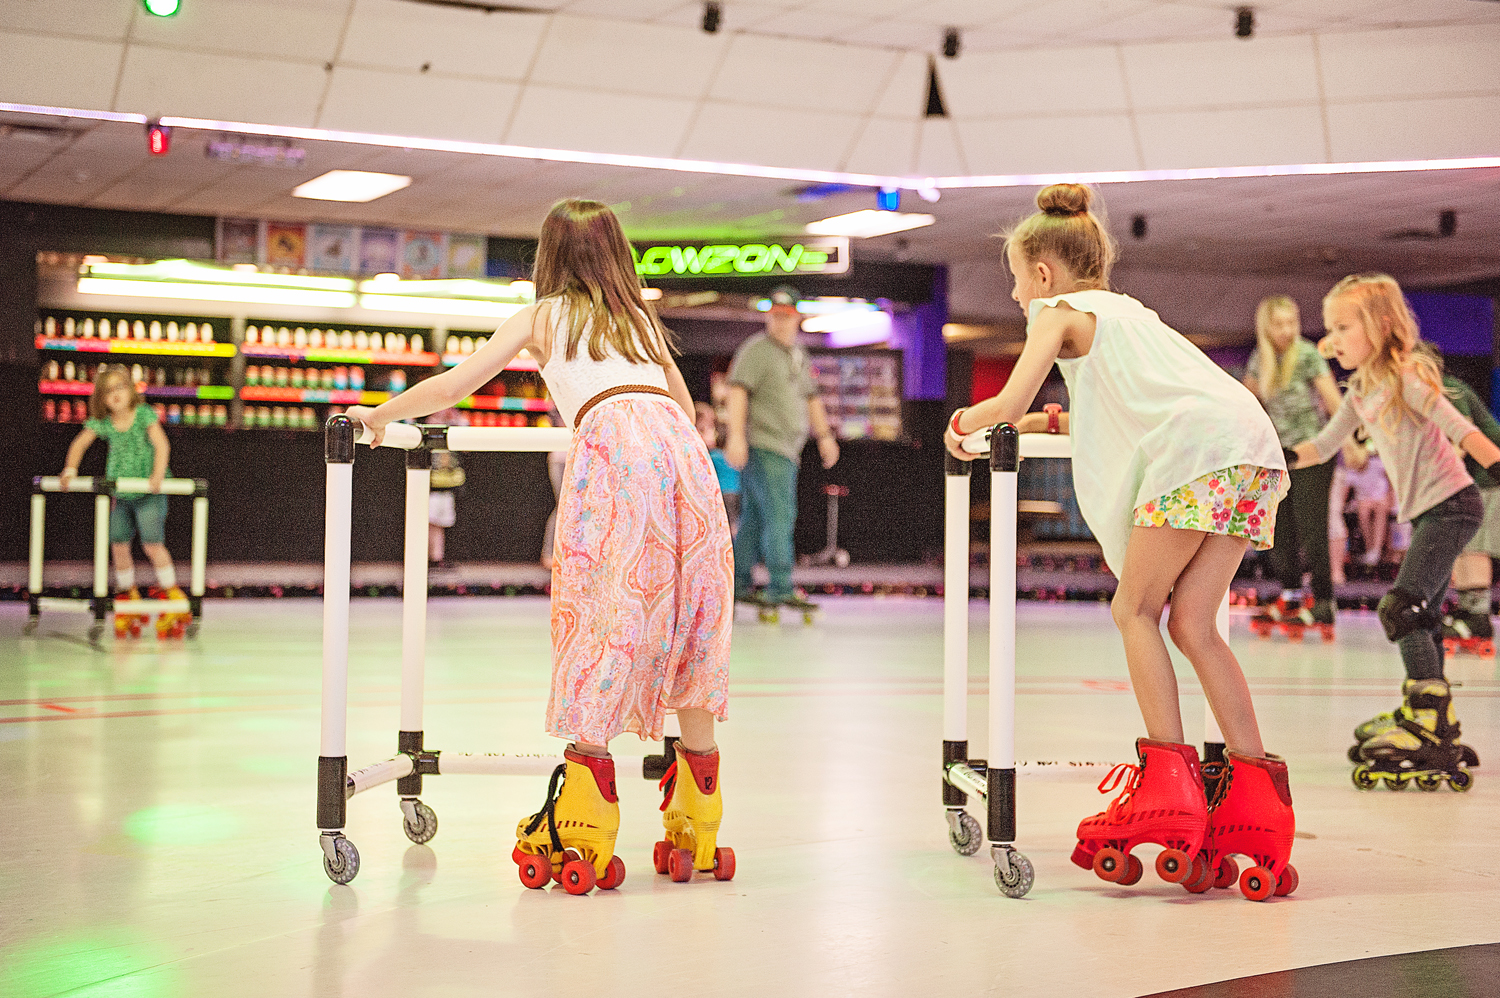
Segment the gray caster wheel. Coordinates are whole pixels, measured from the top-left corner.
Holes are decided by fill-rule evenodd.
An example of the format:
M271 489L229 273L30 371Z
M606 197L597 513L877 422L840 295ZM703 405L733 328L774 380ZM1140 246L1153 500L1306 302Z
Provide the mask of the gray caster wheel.
M428 842L435 836L438 828L438 821L434 811L426 804L417 801L414 810L414 820L407 818L403 818L403 827L406 835L413 843L422 844Z
M949 836L951 846L959 855L968 856L974 855L983 843L982 830L977 820L965 811L959 811L956 825L950 823Z
M196 638L199 632L199 624L196 620L186 625L184 632L184 636L189 639Z
M102 644L101 639L105 631L105 625L101 622L92 624L87 633L88 643L98 649L102 650Z
M1026 895L1034 884L1034 871L1031 862L1019 852L1009 851L1009 870L1004 869L997 861L995 868L994 877L996 885L1002 894L1011 898L1020 898Z
M23 625L21 633L25 636L29 636L35 634L39 626L39 617L32 616L27 619Z
M360 862L359 855L353 843L340 835L333 844L334 855L331 860L325 852L324 861L325 874L335 883L347 884L353 880L358 873Z

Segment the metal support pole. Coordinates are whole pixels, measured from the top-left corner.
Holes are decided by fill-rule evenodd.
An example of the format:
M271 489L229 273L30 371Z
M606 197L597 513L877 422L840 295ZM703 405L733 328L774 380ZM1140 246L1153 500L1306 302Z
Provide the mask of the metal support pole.
M422 446L406 451L406 479L403 568L401 701L397 751L422 751L427 611L429 502L432 450L445 449L445 426L424 426ZM421 772L416 771L397 782L397 792L403 796L417 796L422 788Z
M33 630L40 613L40 598L43 591L43 561L46 501L45 494L37 490L31 497L31 511L28 580L28 625Z
M206 590L206 551L208 527L208 497L200 494L194 497L190 575L190 593L193 597L201 599ZM199 613L195 609L195 617Z
M94 573L93 582L93 616L96 622L103 620L107 612L107 604L109 600L109 525L111 502L113 492L112 483L106 480L104 490L95 495Z
M354 432L352 420L342 414L329 418L325 430L326 491L325 498L325 550L322 689L317 813L318 828L325 831L343 829L346 814L344 790L347 772L347 692L350 583L352 478L354 455Z

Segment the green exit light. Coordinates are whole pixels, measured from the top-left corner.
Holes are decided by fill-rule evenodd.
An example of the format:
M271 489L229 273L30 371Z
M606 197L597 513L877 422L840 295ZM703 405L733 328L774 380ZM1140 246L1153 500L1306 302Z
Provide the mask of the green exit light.
M169 17L174 16L181 10L181 0L142 0L148 14L160 17Z
M644 277L707 276L749 277L814 273L829 274L845 273L848 269L848 241L843 237L792 243L768 243L692 245L653 245L632 247L637 273Z

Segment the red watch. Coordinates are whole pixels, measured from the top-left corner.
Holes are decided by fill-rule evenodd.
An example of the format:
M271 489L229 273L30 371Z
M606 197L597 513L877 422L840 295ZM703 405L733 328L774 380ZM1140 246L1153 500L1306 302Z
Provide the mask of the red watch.
M1057 403L1049 403L1044 405L1043 410L1047 416L1047 432L1050 434L1058 434L1061 432L1060 423L1060 414L1062 410L1062 406Z

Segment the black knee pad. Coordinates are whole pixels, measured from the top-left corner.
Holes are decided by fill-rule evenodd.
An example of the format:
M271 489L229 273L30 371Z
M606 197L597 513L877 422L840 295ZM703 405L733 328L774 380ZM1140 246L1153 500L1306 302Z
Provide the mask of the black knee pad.
M1389 591L1378 603L1377 614L1388 640L1395 642L1412 633L1430 630L1437 626L1441 619L1437 611L1429 607L1427 601L1419 595L1397 587Z

